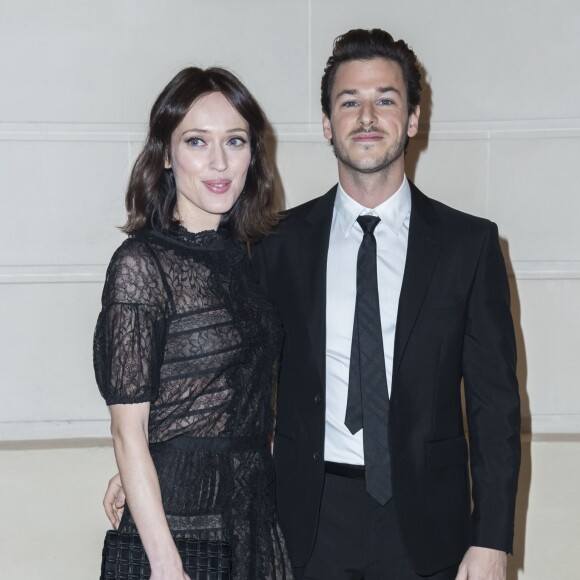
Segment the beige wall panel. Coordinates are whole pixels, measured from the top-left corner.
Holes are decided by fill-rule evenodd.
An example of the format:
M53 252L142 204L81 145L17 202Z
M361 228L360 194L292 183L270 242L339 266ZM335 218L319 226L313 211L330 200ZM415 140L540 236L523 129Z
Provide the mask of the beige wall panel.
M108 480L116 471L112 447L83 447L77 448L26 450L0 450L0 463L2 467L2 477L0 483L0 511L2 515L0 526L0 573L3 579L18 580L94 580L99 577L101 551L105 532L109 525L102 508L102 497Z
M0 69L4 85L13 89L0 92L0 122L72 122L105 120L122 121L119 97L125 91L104 91L105 87L123 87L128 83L127 75L129 68L124 58L130 45L130 34L123 8L124 2L81 0L71 2L64 0L54 0L48 3L38 0L8 0L0 3Z
M105 263L122 237L114 230L124 217L123 194L128 172L127 154L128 146L123 142L45 141L0 141L0 173L2 177L2 205L7 208L0 212L0 246L2 250L1 265L86 264Z
M0 422L109 419L106 407L98 392L92 370L92 337L97 316L100 309L101 282L78 284L0 284L0 318L3 328L11 331L0 334L0 366L2 373L0 384Z
M550 431L555 432L580 431L580 358L577 353L580 342L580 280L517 280L517 287L512 293L512 301L519 352L518 373L521 385L522 399L522 412L524 416L532 414L532 432Z
M278 144L277 151L277 165L285 194L287 208L295 206L326 193L338 180L336 161L332 150L325 141L307 142L285 142L281 139Z
M447 140L431 138L427 144L425 138L417 137L410 145L407 164L407 174L425 194L462 211L483 217L487 216L487 144L482 140Z
M514 556L510 558L508 580L576 580L579 576L578 567L579 563L578 550L580 543L580 498L578 491L580 484L580 440L575 436L568 439L564 438L552 440L534 440L530 443L525 438L522 447L522 465L516 509L516 529L514 547Z
M580 10L576 0L556 0L547 4L525 0L474 2L451 0L444 2L427 2L420 0L386 4L381 0L359 0L355 12L350 4L338 5L332 0L318 0L312 3L312 83L317 88L334 36L356 27L381 27L411 44L425 67L433 99L433 121L444 121L578 118L578 101L573 91L558 89L577 67L580 41L577 31L580 26ZM313 115L320 109L314 102Z
M229 67L239 74L258 98L270 116L280 122L301 121L307 113L309 104L308 37L308 2L274 3L267 0L253 0L250 9L247 3L224 0L210 3L200 0L176 0L168 4L147 0L139 2L81 0L77 1L57 0L50 2L24 0L20 2L1 2L0 7L0 69L4 85L18 88L0 93L0 121L19 122L143 122L157 94L180 68L193 64L204 66L219 64Z
M577 224L580 213L580 196L578 192L578 161L580 157L580 138L509 139L491 141L490 164L489 212L500 225L502 232L509 241L511 261L531 260L548 261L578 261L580 257L580 229Z

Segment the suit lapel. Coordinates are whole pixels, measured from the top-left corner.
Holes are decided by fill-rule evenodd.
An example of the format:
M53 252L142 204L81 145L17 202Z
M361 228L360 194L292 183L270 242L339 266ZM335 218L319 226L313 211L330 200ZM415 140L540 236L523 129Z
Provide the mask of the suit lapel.
M407 344L427 291L436 266L440 251L440 241L439 220L428 198L421 193L415 186L411 183L412 201L412 208L409 233L407 255L399 303L394 349L393 372L393 385L395 389L398 370Z
M394 350L393 379L393 386L395 386L398 369L408 341L428 288L439 257L440 243L439 220L428 198L411 183L412 201L412 209L406 262L399 302ZM302 275L301 286L303 290L304 310L311 351L323 385L325 380L326 311L327 261L330 230L337 187L335 186L325 195L321 197L306 216L299 243L299 249L302 265L299 271Z
M337 188L335 186L315 204L305 220L305 225L300 238L300 254L303 266L301 270L303 275L302 282L304 301L304 309L309 340L311 344L311 351L323 385L325 381L326 311L326 284L328 248L335 196Z

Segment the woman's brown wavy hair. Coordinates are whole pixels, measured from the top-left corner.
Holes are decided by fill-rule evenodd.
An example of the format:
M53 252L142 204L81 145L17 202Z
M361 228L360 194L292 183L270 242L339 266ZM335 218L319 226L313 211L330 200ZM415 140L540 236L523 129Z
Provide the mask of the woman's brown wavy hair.
M248 90L237 77L225 69L214 67L205 69L190 67L179 72L160 93L151 110L147 139L132 169L125 200L127 212L127 220L122 230L129 234L145 228L168 230L172 226L177 195L173 170L165 168L165 160L171 157L171 136L196 100L203 95L215 92L221 93L248 123L250 132L251 160L243 190L233 207L222 217L220 226L227 227L235 238L246 243L253 243L265 236L278 221L274 197L274 170L267 151L266 141L270 128L262 109Z

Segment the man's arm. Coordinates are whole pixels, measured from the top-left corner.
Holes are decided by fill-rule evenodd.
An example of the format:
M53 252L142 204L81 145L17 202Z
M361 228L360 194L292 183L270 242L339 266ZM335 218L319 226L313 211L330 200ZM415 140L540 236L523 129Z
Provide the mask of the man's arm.
M469 300L464 341L463 366L470 447L470 462L474 508L471 520L471 545L460 566L458 580L470 579L503 580L506 574L507 553L512 552L516 494L520 460L520 419L519 392L516 374L516 347L511 312L508 280L495 223L491 224L482 242L475 278Z
M463 367L469 435L473 503L471 545L492 548L508 552L512 551L515 502L520 461L520 414L518 385L516 375L516 347L511 313L508 281L495 224L491 224L482 242L476 273L468 304L463 353Z

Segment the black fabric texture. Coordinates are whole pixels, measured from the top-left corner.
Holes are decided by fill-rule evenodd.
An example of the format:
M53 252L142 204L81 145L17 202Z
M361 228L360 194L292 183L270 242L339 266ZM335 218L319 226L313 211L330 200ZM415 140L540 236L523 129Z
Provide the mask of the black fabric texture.
M158 474L166 516L174 537L228 541L232 544L233 579L291 578L291 567L275 511L273 462L267 443L273 433L273 394L282 333L277 314L252 276L245 248L234 242L224 230L192 234L181 228L169 235L147 230L128 238L115 253L109 266L94 341L94 363L98 386L108 405L150 402L149 433L150 450ZM136 532L129 505L121 521L120 532Z

